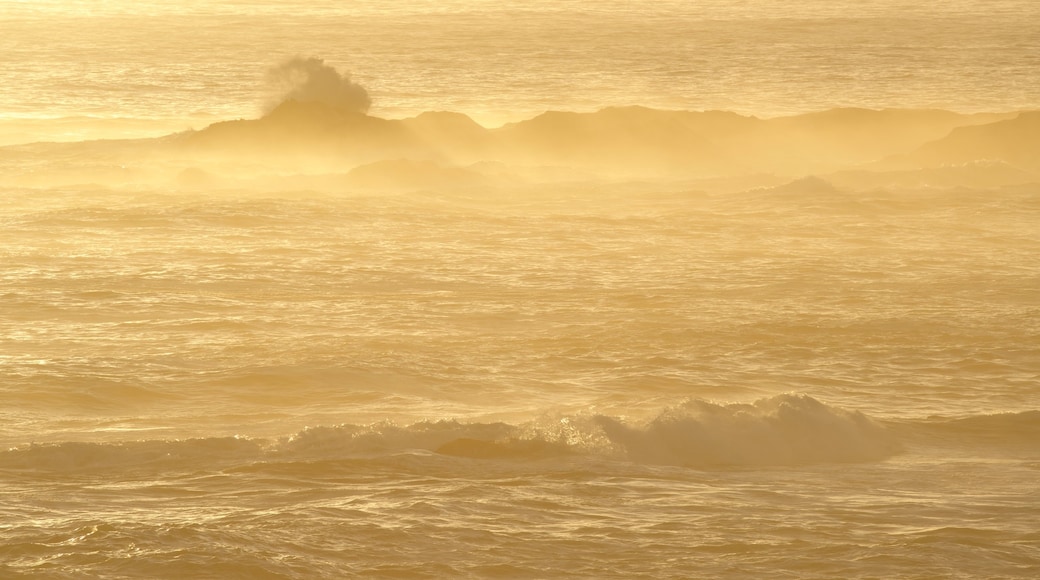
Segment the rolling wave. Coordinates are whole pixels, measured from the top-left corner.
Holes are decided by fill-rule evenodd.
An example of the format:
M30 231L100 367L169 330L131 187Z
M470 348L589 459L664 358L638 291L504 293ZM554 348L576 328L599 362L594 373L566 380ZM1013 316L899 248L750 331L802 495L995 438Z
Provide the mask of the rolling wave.
M636 463L704 468L876 461L896 453L900 447L881 424L858 412L831 406L804 395L782 395L747 404L719 404L693 399L664 410L646 421L592 414L538 419L521 423L467 423L454 420L423 421L404 426L391 423L310 427L280 440L234 437L108 442L68 442L19 446L0 453L0 469L65 473L116 470L218 469L258 462L319 461L390 456L419 452L448 457L482 460L527 461L573 456L590 456Z
M27 473L81 473L87 475L107 471L219 470L255 464L273 464L390 458L418 453L436 457L507 461L529 461L589 457L647 465L667 465L699 469L744 468L881 461L925 440L959 446L966 442L1035 446L1040 444L1040 411L978 415L953 419L930 418L903 422L878 421L862 413L826 404L807 395L784 394L748 403L721 404L698 399L687 400L641 420L596 414L547 417L517 423L440 420L401 425L389 422L308 427L292 435L276 439L251 438L238 436L107 442L67 442L23 445L0 452L0 470Z

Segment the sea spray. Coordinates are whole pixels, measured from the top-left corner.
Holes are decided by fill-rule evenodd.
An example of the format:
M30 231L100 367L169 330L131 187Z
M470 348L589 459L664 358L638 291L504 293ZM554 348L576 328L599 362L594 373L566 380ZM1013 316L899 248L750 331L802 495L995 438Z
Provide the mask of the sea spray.
M268 112L285 101L292 100L308 103L320 103L345 111L366 113L371 105L371 100L366 89L359 84L353 82L349 73L339 71L320 58L295 56L269 69L265 75L269 88L278 95L267 107Z
M896 452L899 446L882 427L861 413L830 406L805 395L781 395L747 404L721 404L698 400L691 400L663 412L642 426L633 426L611 417L598 417L598 422L610 440L620 446L633 461L701 467L712 466L754 466L869 461L881 459Z

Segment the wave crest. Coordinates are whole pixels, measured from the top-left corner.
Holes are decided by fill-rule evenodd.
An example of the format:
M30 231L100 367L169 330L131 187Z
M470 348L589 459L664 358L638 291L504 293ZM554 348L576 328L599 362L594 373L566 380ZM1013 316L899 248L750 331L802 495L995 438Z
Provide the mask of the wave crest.
M757 466L870 461L879 460L898 452L899 446L884 428L861 413L829 406L806 395L782 395L746 404L718 404L696 399L666 411L641 427L629 425L615 418L599 416L598 423L611 441L625 451L630 459L640 462L700 467L715 466Z
M720 404L694 399L666 409L648 421L640 422L601 415L581 415L538 419L522 423L467 423L454 420L423 421L405 426L387 422L365 425L314 426L282 439L272 440L227 437L99 443L73 442L17 447L0 453L0 469L54 473L88 472L115 469L222 469L250 464L326 461L356 458L390 458L419 451L435 456L479 460L526 461L579 456L590 456L647 464L660 464L702 468L785 465L882 460L900 449L884 428L863 414L830 406L805 395L783 395L746 404Z

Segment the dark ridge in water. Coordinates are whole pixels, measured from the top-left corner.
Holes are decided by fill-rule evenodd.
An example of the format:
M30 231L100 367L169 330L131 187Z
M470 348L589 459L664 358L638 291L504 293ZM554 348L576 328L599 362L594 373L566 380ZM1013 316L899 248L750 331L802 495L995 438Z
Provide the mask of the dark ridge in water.
M993 441L1019 441L1035 443L1040 452L1040 410L980 415L955 419L938 419L924 423L930 428L937 431L980 438Z
M952 163L1027 150L1037 139L1029 140L1031 115L964 115L941 111L843 109L765 120L721 111L668 111L637 107L610 107L594 113L550 112L496 129L485 129L458 113L427 113L411 119L386 120L317 103L288 100L261 119L219 123L183 138L188 151L199 147L211 153L242 154L283 159L303 151L356 162L401 158L459 164L493 161L532 165L554 164L621 175L697 176L755 172L774 172L797 175L845 168L912 151L935 140L939 158ZM977 144L970 151L946 137L952 130L981 124L985 127L973 134L992 135L988 147ZM1009 160L1035 167L1032 157L1012 154ZM1004 148L1007 139L1016 141Z
M955 418L932 417L914 421L886 421L886 427L909 445L932 449L943 449L952 454L995 458L1040 459L1040 410L986 414Z

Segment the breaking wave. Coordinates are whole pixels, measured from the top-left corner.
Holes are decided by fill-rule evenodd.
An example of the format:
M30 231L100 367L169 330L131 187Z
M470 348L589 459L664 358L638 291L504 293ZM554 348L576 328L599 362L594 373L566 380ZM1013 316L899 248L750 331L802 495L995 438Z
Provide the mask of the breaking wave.
M858 412L837 408L803 395L782 395L747 404L718 404L694 399L663 410L647 421L592 414L537 419L522 423L468 423L455 420L423 421L408 425L385 423L310 427L288 437L270 440L235 437L113 442L109 443L71 442L26 445L0 452L0 469L35 472L92 472L116 469L224 469L245 463L315 461L381 457L420 452L437 456L483 460L522 461L588 456L645 464L675 465L695 468L744 467L880 460L899 451L899 445L881 424Z
M629 457L641 462L694 466L753 466L866 461L882 459L896 452L899 447L882 426L860 413L833 407L805 395L782 395L748 404L723 405L699 400L694 400L664 412L642 427L635 427L613 418L599 417L598 422L610 440L624 449Z
M547 417L515 424L501 422L423 421L407 425L384 423L308 427L292 435L277 439L226 437L108 442L68 442L24 445L0 452L0 469L17 472L78 473L88 474L111 470L206 470L235 468L244 464L310 462L381 458L418 453L436 457L508 461L533 461L572 457L590 457L650 465L666 465L702 469L780 466L880 461L900 452L909 441L940 440L956 445L968 442L1040 446L1040 411L981 415L955 419L923 419L905 423L881 422L862 413L829 405L806 395L785 394L748 403L721 404L695 398L665 409L648 419L638 420L595 414Z

